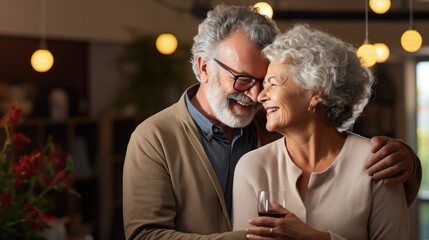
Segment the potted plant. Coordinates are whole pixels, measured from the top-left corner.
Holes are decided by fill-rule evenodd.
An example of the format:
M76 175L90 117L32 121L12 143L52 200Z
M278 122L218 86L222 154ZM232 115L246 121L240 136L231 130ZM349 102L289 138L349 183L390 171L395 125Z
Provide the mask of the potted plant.
M50 228L46 221L50 219L47 213L54 207L47 197L48 193L54 191L67 191L72 194L79 195L73 188L73 161L70 155L64 155L64 151L56 147L49 138L45 147L40 151L36 150L28 153L25 148L31 140L22 133L16 131L21 118L21 114L22 110L17 101L12 101L7 111L0 120L2 147L0 154L0 239L44 239L42 234L45 229Z

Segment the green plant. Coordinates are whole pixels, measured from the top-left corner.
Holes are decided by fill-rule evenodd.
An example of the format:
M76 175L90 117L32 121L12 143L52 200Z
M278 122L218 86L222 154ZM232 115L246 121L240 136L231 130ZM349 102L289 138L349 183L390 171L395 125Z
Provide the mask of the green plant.
M0 126L4 133L1 137L4 139L3 146L0 153L0 239L44 239L39 235L43 229L48 228L44 215L55 206L46 198L48 192L55 191L67 191L78 196L80 195L73 189L73 178L72 174L73 166L73 161L70 155L69 155L53 144L50 138L42 151L34 151L31 153L25 153L25 149L27 145L32 140L23 134L16 131L21 118L21 108L17 101L12 101L7 112L5 113L0 121Z
M123 108L131 104L136 106L139 112L146 112L153 113L172 103L168 101L169 94L175 94L182 91L185 84L184 82L185 70L183 63L187 61L189 55L183 53L183 49L179 47L175 53L171 55L164 55L158 52L155 47L156 36L140 35L132 31L133 39L130 43L126 45L125 49L118 59L117 64L120 75L126 85L119 93L114 101L113 106L117 109Z

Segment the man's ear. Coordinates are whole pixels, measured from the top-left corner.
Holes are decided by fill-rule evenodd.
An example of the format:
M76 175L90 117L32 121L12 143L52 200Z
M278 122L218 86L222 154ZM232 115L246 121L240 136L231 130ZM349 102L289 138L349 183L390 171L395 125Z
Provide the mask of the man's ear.
M201 83L207 83L208 81L208 68L207 61L206 61L200 56L197 57L198 70L200 78Z

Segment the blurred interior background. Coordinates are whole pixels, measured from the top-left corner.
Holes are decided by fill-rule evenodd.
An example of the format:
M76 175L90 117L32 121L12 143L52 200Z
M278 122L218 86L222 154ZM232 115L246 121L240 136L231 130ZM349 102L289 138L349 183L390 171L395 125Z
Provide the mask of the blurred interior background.
M259 1L245 0L124 0L120 1L110 0L0 0L0 110L4 111L11 99L17 99L23 108L24 121L21 128L32 140L33 147L42 147L48 136L53 136L55 142L71 153L75 161L75 188L81 194L81 198L60 194L54 198L58 203L53 214L59 217L68 217L67 228L70 238L92 239L124 239L122 221L122 166L129 137L137 124L152 114L176 101L185 89L196 82L189 61L192 39L208 10L221 3L237 5L252 5ZM429 0L401 0L391 0L390 9L384 14L377 14L368 9L368 28L365 19L366 0L267 0L273 10L273 18L282 32L297 23L304 22L323 29L358 47L367 39L371 43L385 43L391 52L386 62L376 63L372 68L378 80L372 100L355 126L354 131L368 137L383 135L401 139L410 144L418 154L423 164L423 179L420 193L411 210L411 239L429 239ZM31 55L42 47L48 48L54 59L53 65L47 72L36 72L30 62ZM401 35L411 27L418 31L423 39L422 47L414 52L407 52L401 45ZM178 47L171 55L161 54L155 47L156 38L163 33L173 34L178 42Z

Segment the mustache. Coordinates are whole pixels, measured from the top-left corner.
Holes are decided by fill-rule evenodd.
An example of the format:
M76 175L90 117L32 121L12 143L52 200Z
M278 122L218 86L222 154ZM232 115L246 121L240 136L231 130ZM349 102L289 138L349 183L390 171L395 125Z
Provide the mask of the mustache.
M228 95L228 99L232 99L238 101L246 103L244 104L254 105L258 108L262 107L262 104L258 102L254 102L252 99L247 96L242 92L238 92L236 93L235 93Z
M235 93L228 95L228 99L232 99L238 101L244 102L244 103L252 105L256 104L255 102L243 93L241 92L237 92L239 93Z

